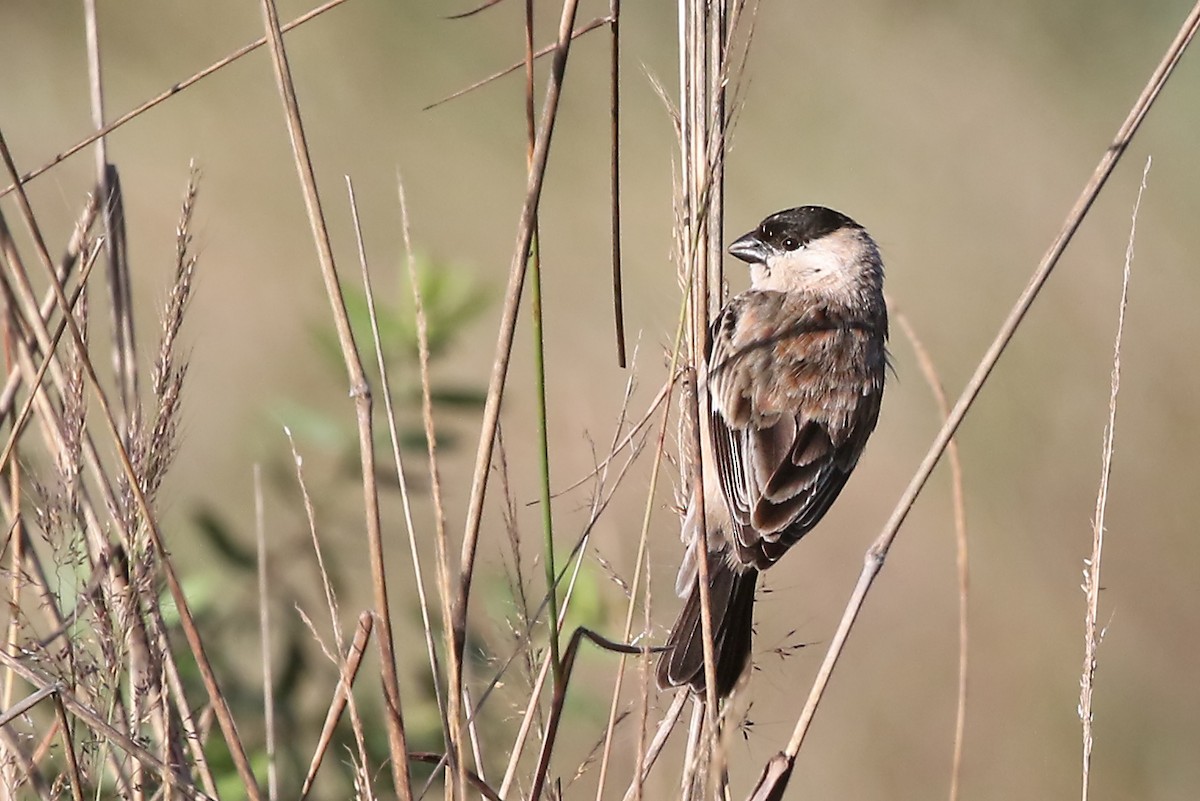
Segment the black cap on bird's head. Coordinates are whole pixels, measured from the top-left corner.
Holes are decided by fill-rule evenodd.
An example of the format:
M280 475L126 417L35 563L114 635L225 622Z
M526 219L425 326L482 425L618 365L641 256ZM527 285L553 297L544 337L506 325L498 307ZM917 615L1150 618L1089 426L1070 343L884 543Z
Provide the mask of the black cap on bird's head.
M752 264L765 264L770 256L797 249L844 228L862 228L857 222L838 212L822 206L802 206L775 213L763 220L756 229L740 237L729 246L729 253L742 261Z

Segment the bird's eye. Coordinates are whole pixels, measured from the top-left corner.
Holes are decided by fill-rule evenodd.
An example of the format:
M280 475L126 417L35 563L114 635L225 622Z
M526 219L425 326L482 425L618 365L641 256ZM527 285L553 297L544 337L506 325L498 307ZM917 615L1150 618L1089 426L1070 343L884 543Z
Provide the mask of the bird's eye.
M800 245L799 240L793 237L788 237L783 240L783 247L789 251L795 251Z

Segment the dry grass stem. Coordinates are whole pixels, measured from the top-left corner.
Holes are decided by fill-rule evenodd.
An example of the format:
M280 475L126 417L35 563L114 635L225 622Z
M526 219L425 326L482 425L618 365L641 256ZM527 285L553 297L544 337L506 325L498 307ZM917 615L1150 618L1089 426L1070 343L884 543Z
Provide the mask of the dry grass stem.
M94 195L89 197L59 267L58 274L61 281L66 282L79 258L87 253L93 254L87 260L94 261L99 252L99 246L91 240L88 232L97 214L97 204ZM0 394L0 417L6 417L11 409L11 405L21 381L19 367L13 366L9 371L3 390ZM2 214L0 214L0 249L9 263L16 264L21 260ZM38 307L40 318L48 320L55 306L55 298L52 291L47 291ZM73 307L87 281L85 276L80 278L71 298ZM56 325L53 340L57 341L65 329L65 321Z
M408 550L413 559L413 582L416 587L416 598L421 611L421 626L425 633L425 649L433 679L433 696L437 703L444 736L449 736L449 724L439 679L442 673L437 646L433 641L433 626L430 616L430 605L425 590L425 574L421 570L421 555L416 543L416 530L413 524L413 506L408 491L408 478L400 448L400 436L397 432L396 415L386 363L383 356L383 343L379 335L379 322L371 279L371 271L367 269L366 249L359 219L359 207L354 198L354 186L347 174L346 185L354 227L354 238L359 250L359 265L362 271L362 283L367 303L367 316L371 321L371 336L376 354L376 366L379 370L379 385L382 390L385 416L388 421L388 438L391 443L391 458L396 467L396 479L404 512L404 528L408 535ZM401 184L401 211L404 240L410 273L413 268L407 210L403 202L403 188ZM449 621L449 605L442 610ZM437 480L438 494L440 499L440 480ZM444 524L441 535L445 535ZM444 558L441 564L448 564ZM445 585L449 590L449 581Z
M117 426L111 406L96 373L78 324L70 312L70 306L23 187L17 186L16 197L18 206L67 327L75 354L95 395L104 432L113 442L121 472L132 493L133 501L178 612L180 624L193 655L235 765L252 801L259 798L252 771L226 699L221 691L157 522ZM37 307L27 275L18 261L11 272L20 302L35 313ZM29 315L35 336L44 353L53 354L46 323L40 316ZM4 137L0 132L0 155L11 177L16 181L18 173ZM126 543L129 535L119 514L113 518ZM84 446L90 461L95 457L88 442Z
M447 16L446 19L451 20L458 20L470 17L480 13L503 1L504 0L485 0L485 2L478 6L467 11Z
M85 148L110 134L128 122L146 112L205 78L266 44L268 38L262 37L242 47L188 78L173 84L170 88L128 112L61 152L39 167L29 171L0 191L0 199L16 190L18 184L26 184ZM348 1L346 0L330 0L320 6L300 16L282 27L283 34Z
M419 284L411 238L411 229L403 183L398 178L397 187L409 285L414 304L422 398L422 419L427 446L428 466L435 517L435 539L437 558L439 592L442 606L443 628L449 660L445 738L453 778L448 784L457 799L465 799L466 769L460 757L464 754L463 713L461 705L464 684L461 646L454 634L456 622L461 611L455 607L451 575L450 550L437 453L436 429L433 412L428 325Z
M503 308L497 347L483 418L482 430L473 473L472 489L464 538L459 604L456 614L455 650L461 652L465 634L465 616L468 602L484 498L494 444L500 404L507 378L518 307L523 287L533 233L533 224L540 197L570 44L570 35L578 0L565 0L557 45L536 142L526 195L518 225L518 231Z
M1199 1L1191 11L1163 57L1082 191L1059 233L1049 248L982 359L902 496L880 535L865 556L864 567L786 749L769 762L751 796L756 801L782 792L831 674L871 584L910 509L990 374L1109 177L1200 26L1200 5Z
M334 660L339 666L339 679L311 761L301 789L299 799L303 801L309 794L335 732L336 727L351 697L354 682L361 666L362 658L369 643L374 621L370 612L362 612L359 617L351 644L341 660Z
M563 680L555 685L545 734L529 797L530 801L539 801L548 775L549 764L562 714L569 682L580 646L585 639L605 650L626 654L637 655L647 653L649 648L614 642L583 627L576 627L563 653ZM561 798L561 792L556 792L556 797Z
M711 611L709 575L710 569L707 548L706 535L702 535L700 541L694 544L699 553L696 559L700 594L702 638L705 680L705 699L706 725L710 736L716 735L717 706L715 660ZM703 459L694 457L691 461L692 479L691 503L695 504L697 532L707 532L703 470ZM689 400L684 411L690 418L687 428L692 438L690 448L693 455L698 457L701 452L701 432L698 408L699 392L685 393ZM695 369L689 367L684 379L693 386L697 386Z
M463 538L457 603L454 614L450 685L448 696L453 699L460 697L463 680L461 665L466 636L466 621L484 503L501 403L507 379L519 303L522 293L534 231L534 223L540 198L571 40L578 0L564 0L558 39L545 96L542 117L530 162L529 179L519 223L502 314L496 352L484 410L479 443L473 471L472 486Z
M608 473L606 469L601 471L587 524L583 533L569 556L575 560L571 569L572 573L563 601L563 616L558 623L558 628L561 633L574 591L575 584L592 530L615 493L616 486L620 484L626 472L641 451L636 445L632 454L622 467L615 479L613 488L605 496L604 491ZM547 655L531 688L528 704L524 714L499 793L502 798L506 798L516 777L517 766L532 724L539 708L538 701L551 666L551 657ZM542 611L548 605L548 595L532 616L527 616L526 627L519 649L523 649ZM625 418L634 380L631 374L619 419ZM621 425L619 421L613 440L619 435ZM611 720L606 730L610 733L614 724ZM563 574L559 574L556 583L560 582ZM628 642L628 634L623 641Z
M360 464L375 610L380 622L378 637L382 656L381 669L392 776L396 794L404 801L412 798L407 756L408 751L398 682L383 549L374 453L371 393L354 337L337 273L306 138L301 120L277 11L274 0L262 0L262 7L277 85L283 106L298 175L342 354L347 371L358 423Z
M623 370L626 366L626 350L621 255L620 142L620 0L610 0L610 73L609 77L610 97L610 139L611 251L613 286L614 323L618 364Z
M683 762L683 768L680 780L680 801L693 801L698 791L697 785L698 781L703 781L703 773L700 769L704 754L702 739L706 731L705 720L706 714L705 703L692 695L692 713L689 723ZM704 792L700 790L700 801L705 801Z
M629 430L627 434L611 448L610 453L585 475L571 484L555 492L551 497L558 498L582 486L609 466L612 460L633 442L635 438L652 419L655 412L666 400L670 389L675 381L668 379L661 387L643 415ZM636 363L636 354L633 361Z
M50 348L43 351L44 355L39 366L28 383L29 393L22 405L15 418L11 432L0 455L0 470L4 469L15 451L34 404L45 397L41 393L42 383L54 360L53 355L66 329L65 318L59 322L50 338ZM81 279L68 301L69 308L73 311L77 302L81 296L87 280L101 250L101 242L95 242L92 247L85 261ZM5 397L15 397L15 392L22 382L21 373L23 368L19 365L13 368L6 386ZM6 300L11 300L8 281L1 279ZM14 389L10 396L8 385ZM10 308L15 308L14 304L9 301Z
M478 791L481 797L491 801L501 801L499 795L473 771L467 770L466 776L468 783ZM413 760L438 766L435 770L439 769L446 762L446 755L426 752L414 752L409 755Z
M8 705L0 715L0 727L4 727L10 722L23 715L47 698L59 692L63 688L59 682L37 690L25 698L15 704Z
M957 440L952 438L948 444L947 453L951 474L952 498L956 551L956 566L959 595L959 657L956 714L949 797L950 801L957 801L960 790L965 733L969 645L969 555L966 522L964 479ZM905 314L896 312L894 317L913 347L917 362L932 393L943 421L949 416L949 402L932 358Z
M633 786L635 795L640 799L643 791L643 776L657 756L649 754L646 741L652 688L652 672L651 661L648 654L644 654L639 660L639 690L638 721ZM651 611L653 604L651 574L648 564L645 571L645 602L643 606L643 629L648 637L651 630ZM682 700L676 697L681 705Z
M106 136L101 136L95 140L96 184L103 211L103 228L108 267L113 337L113 361L120 401L121 429L129 445L135 425L138 400L138 378L130 270L126 242L124 198L117 168L108 161ZM96 11L96 0L84 0L85 37L87 46L89 90L93 126L98 130L103 130L105 117L100 43Z
M722 304L724 285L722 250L724 206L724 156L730 119L726 115L726 90L733 68L727 38L741 15L742 3L735 3L731 14L729 2L708 3L703 0L680 0L677 9L679 24L679 98L678 125L680 156L676 198L676 237L677 261L685 308L686 350L692 371L702 363L710 316ZM702 796L706 795L709 778L724 776L723 749L717 748L718 719L707 549L703 539L684 546L698 548L697 560L705 675L704 724L692 726L681 791L689 798L696 783ZM682 505L695 510L698 531L707 531L700 447L700 389L684 394L680 420L681 482L690 488ZM693 770L701 771L693 782Z
M255 510L255 534L257 553L257 567L263 687L263 698L269 801L278 801L278 781L276 759L274 687L270 635L271 630L264 502L260 465L255 464L253 472L254 506Z
M1108 416L1103 436L1101 473L1093 521L1092 546L1089 558L1085 559L1083 587L1086 597L1085 632L1085 653L1080 685L1079 713L1082 723L1082 801L1088 801L1090 786L1090 773L1093 742L1093 696L1098 647L1105 633L1098 627L1098 610L1101 587L1101 566L1105 533L1106 512L1111 474L1117 406L1121 372L1121 350L1136 235L1136 225L1151 163L1147 158L1133 210L1127 246L1125 253L1112 364Z
M510 756L498 795L505 799L516 777L516 771L523 753L532 724L539 721L540 697L552 667L552 655L548 652L543 659L538 673L531 685L527 706L522 716L516 739L510 752ZM574 561L571 567L571 578L564 594L562 607L563 615L556 624L560 635L565 623L565 615L570 606L579 572L586 552L586 546L592 526L599 515L594 512L579 546L573 552ZM525 649L529 644L528 639L540 618L541 611L548 606L548 594L537 612L527 620L527 628L520 648ZM477 706L469 721L473 724L479 711Z
M77 757L76 748L66 710L61 699L61 693L55 692L54 697L54 703L59 726L59 730L62 735L65 759L67 764L67 773L73 801L83 801L83 782ZM165 774L168 770L165 764L161 769Z
M169 787L196 801L207 801L212 798L185 782L181 782L176 774L156 756L139 743L107 722L107 716L81 702L56 680L30 668L14 657L0 650L0 662L33 687L41 689L54 688L64 707L89 727L95 735L107 741L108 745L121 748L127 754L142 764L161 773L166 779Z
M352 690L353 683L363 651L374 624L373 615L369 612L361 613L356 631L355 643L362 639L362 648L355 649L354 643L347 655L341 629L339 609L336 596L326 568L317 530L315 510L304 479L302 460L297 451L290 431L285 429L293 455L297 482L301 495L317 564L320 582L325 596L335 646L332 651L324 644L311 620L301 611L302 617L325 654L337 668L340 677L327 721L327 728L331 719L335 724L343 707L348 707L356 746L358 767L365 771L369 765L365 729ZM365 773L361 779L356 779L356 787L369 798L373 798L373 789ZM315 756L313 766L319 766L319 761ZM323 747L318 747L318 754L323 753ZM354 660L353 671L349 663Z
M518 70L526 65L526 60L522 59L505 68L448 95L423 107L422 111L428 111L468 94ZM596 29L614 22L611 14L596 18L571 33L571 38L576 39ZM539 59L555 51L558 46L556 42L533 52L533 59Z
M643 786L670 734L674 729L691 694L687 689L676 690L676 695L661 721L648 747L639 754L641 764L635 774L624 796L624 801L633 801L642 797ZM647 682L649 679L649 672L647 672Z

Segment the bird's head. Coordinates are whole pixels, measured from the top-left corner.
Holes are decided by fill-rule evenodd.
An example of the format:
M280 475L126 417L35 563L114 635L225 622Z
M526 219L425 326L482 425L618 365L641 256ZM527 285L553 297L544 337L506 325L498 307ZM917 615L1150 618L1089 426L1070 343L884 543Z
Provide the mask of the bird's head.
M752 288L764 290L817 292L835 298L841 295L881 291L883 269L877 246L861 225L839 212L820 206L802 206L771 214L752 231L740 237L729 246L729 254L751 265Z

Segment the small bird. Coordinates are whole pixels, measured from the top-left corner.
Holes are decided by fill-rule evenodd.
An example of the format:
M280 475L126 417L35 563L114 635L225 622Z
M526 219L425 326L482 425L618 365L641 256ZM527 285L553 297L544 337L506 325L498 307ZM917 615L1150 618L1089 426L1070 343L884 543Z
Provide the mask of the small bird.
M770 567L826 514L854 469L877 422L888 363L888 321L882 286L884 269L877 245L862 226L843 214L821 206L804 206L777 212L730 245L729 253L750 265L751 288L729 300L711 323L698 381L706 536L700 536L695 499L691 500L680 532L686 548L675 591L686 600L660 660L657 675L660 688L688 685L702 695L705 685L698 562L700 548L707 553L717 698L729 695L749 662L755 590L759 572Z

